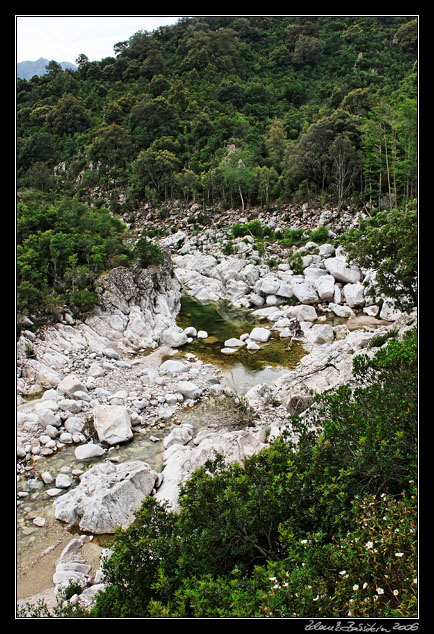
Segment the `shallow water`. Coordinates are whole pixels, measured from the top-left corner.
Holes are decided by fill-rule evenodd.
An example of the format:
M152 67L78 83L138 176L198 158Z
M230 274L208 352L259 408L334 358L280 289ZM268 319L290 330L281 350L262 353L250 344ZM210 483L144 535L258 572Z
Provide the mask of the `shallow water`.
M206 339L196 339L190 344L183 346L175 356L183 356L190 351L205 363L210 363L220 368L224 377L224 382L238 393L243 394L255 384L273 382L285 371L294 367L305 353L302 343L293 341L291 345L288 339L280 339L279 333L272 333L269 342L260 344L260 350L253 352L243 348L232 354L222 354L221 350L226 340L233 337L238 338L244 334L249 334L255 326L264 327L264 320L259 320L246 309L236 308L226 302L217 302L201 303L193 298L184 296L181 303L181 309L177 322L180 327L194 326L198 330L205 330L210 336Z

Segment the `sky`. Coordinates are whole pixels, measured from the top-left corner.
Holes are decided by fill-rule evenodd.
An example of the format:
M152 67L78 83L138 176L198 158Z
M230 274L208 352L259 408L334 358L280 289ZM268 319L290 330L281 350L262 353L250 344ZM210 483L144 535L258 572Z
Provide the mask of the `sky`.
M58 16L36 15L15 15L15 22L16 62L29 61L35 61L41 57L50 60L54 60L59 63L66 61L74 64L80 54L86 55L90 61L99 61L104 58L115 56L113 46L118 42L128 40L132 35L140 30L151 31L161 26L175 24L181 16L99 15L62 15Z

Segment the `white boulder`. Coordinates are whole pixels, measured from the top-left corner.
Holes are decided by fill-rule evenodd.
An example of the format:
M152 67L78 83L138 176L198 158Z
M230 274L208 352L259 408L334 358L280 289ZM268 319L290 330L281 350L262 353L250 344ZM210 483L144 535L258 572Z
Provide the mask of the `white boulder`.
M181 381L177 383L177 391L182 394L185 399L192 399L194 400L201 397L203 390L197 385L191 381Z
M319 297L314 284L311 280L308 279L303 282L299 283L293 283L292 286L293 292L297 299L303 304L311 305L319 302Z
M179 485L186 481L194 471L208 460L214 458L218 453L222 456L227 464L244 461L248 457L257 453L266 446L259 435L247 430L219 433L208 433L196 447L173 445L164 453L165 462L163 483L155 494L157 500L167 502L172 511L177 512L179 508Z
M336 316L344 318L349 318L347 319L354 317L355 315L354 311L348 306L343 306L333 303L329 303L328 307L329 307Z
M270 331L268 329L259 327L254 327L249 336L251 340L262 342L264 343L268 341L271 335Z
M227 347L232 348L241 348L245 346L246 345L245 341L235 338L231 338L227 340L226 340L224 345Z
M167 449L171 446L175 444L185 445L192 439L193 435L193 429L191 425L186 424L182 424L174 428L164 440L163 443L164 448Z
M335 279L332 275L326 274L315 279L314 283L318 294L321 301L329 301L333 300L334 296L335 288Z
M290 307L286 312L287 316L291 318L296 318L300 322L306 321L311 322L315 321L318 317L315 307L311 305L302 304L296 306Z
M329 325L325 324L317 324L314 325L306 331L306 337L309 342L316 345L320 345L325 344L332 343L334 339L334 332L333 328Z
M159 369L165 371L175 374L183 373L189 371L189 366L182 362L177 360L169 359L162 363Z
M100 442L105 442L110 445L114 445L128 441L133 437L130 417L127 408L121 405L96 405L94 408L94 426Z
M160 337L160 342L171 347L177 348L187 343L188 337L181 328L176 326L172 326L163 331Z
M69 397L73 397L75 392L82 391L87 393L87 389L83 383L76 377L72 375L68 375L57 385L57 390L62 393Z
M328 272L338 281L345 283L355 283L361 281L361 275L360 270L356 265L349 266L346 262L346 260L339 257L331 257L324 260L324 264Z
M277 276L273 275L265 275L256 287L257 290L264 295L275 295L277 292L281 284L281 280Z
M77 447L76 448L74 453L77 460L84 460L89 458L98 457L105 453L104 449L98 445L91 442L90 443L84 444Z
M380 313L380 318L387 321L395 321L403 314L395 308L394 301L393 299L387 298L383 303Z
M116 465L110 462L106 462L93 467L80 476L80 485L54 500L55 518L94 534L113 534L117 527L127 528L135 519L134 513L140 506L145 497L152 492L158 475L147 463L139 461L128 461Z
M345 298L346 303L350 308L354 308L356 306L360 306L364 305L365 301L364 296L364 286L360 283L348 283L343 286L343 294Z

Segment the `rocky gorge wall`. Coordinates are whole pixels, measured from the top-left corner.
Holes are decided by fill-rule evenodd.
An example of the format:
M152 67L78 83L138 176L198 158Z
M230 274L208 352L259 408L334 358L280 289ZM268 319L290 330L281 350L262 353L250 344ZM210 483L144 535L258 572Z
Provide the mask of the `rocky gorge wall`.
M62 321L52 326L45 327L36 334L27 329L23 329L17 344L17 388L19 394L36 394L47 388L54 387L60 382L65 371L69 372L82 361L101 355L109 359L117 358L123 354L132 354L158 347L160 334L173 324L180 307L181 287L174 275L171 257L167 251L164 264L143 269L136 265L130 268L118 267L100 276L97 281L98 303L95 309L82 321L74 319L69 311L65 311Z

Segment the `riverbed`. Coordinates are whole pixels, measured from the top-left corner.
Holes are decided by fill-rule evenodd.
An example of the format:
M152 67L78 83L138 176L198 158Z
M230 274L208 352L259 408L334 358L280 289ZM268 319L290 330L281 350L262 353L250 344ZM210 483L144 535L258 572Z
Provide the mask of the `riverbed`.
M115 461L142 460L159 472L163 467L163 438L167 435L168 429L151 428L135 430L132 441L112 448L103 457L77 461L74 454L75 445L67 445L52 455L34 460L32 477L19 476L17 484L17 492L20 498L17 514L16 546L18 571L17 576L17 598L23 598L52 586L52 576L62 549L77 532L70 530L55 518L53 500L47 492L55 484L44 484L40 477L43 472L59 473L63 469L72 479L72 487L79 485L79 471L85 471L108 458ZM247 310L235 308L227 302L217 302L201 303L184 295L177 323L182 328L193 325L199 330L206 330L209 336L205 339L195 339L174 353L165 347L146 356L151 367L156 367L167 358L183 357L190 353L205 363L213 364L221 370L222 384L237 394L243 394L258 383L273 383L282 373L295 366L305 353L302 343L280 339L278 333L272 333L269 342L260 345L260 350L252 353L243 348L232 355L221 354L225 340L250 332L255 326L264 325ZM217 427L230 423L231 411L222 409L219 398L207 398L191 408L183 408L176 411L177 422L187 422L193 425L195 434L203 426ZM95 562L101 545L109 541L110 537L95 537L92 546ZM32 522L36 518L43 518L44 526L38 526Z

